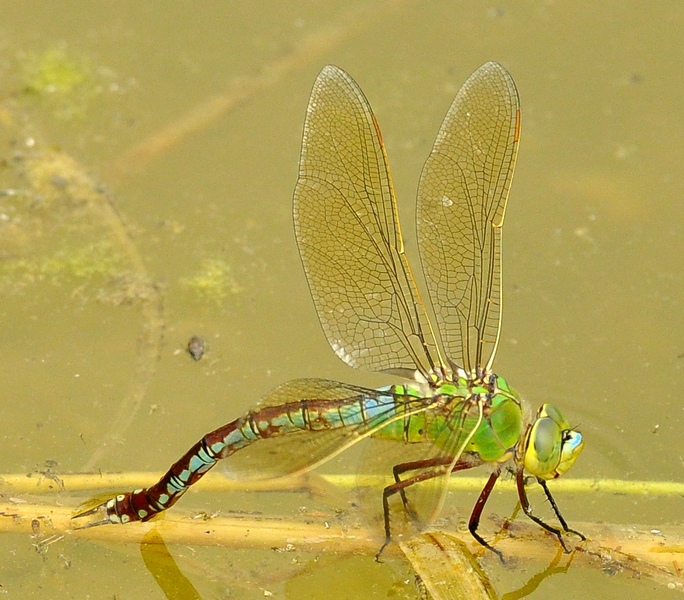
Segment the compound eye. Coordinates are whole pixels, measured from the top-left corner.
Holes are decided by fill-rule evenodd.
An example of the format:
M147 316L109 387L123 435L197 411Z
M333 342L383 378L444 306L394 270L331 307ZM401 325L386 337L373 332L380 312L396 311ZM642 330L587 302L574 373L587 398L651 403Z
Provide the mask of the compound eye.
M552 418L538 415L537 419L534 423L528 437L524 460L524 466L530 473L544 480L555 478L555 470L559 462L563 440L562 431Z
M547 480L556 478L564 474L572 465L583 448L584 442L582 436L579 432L572 430L558 409L545 403L539 410L526 441L526 446L524 454L524 467L532 474L541 479Z

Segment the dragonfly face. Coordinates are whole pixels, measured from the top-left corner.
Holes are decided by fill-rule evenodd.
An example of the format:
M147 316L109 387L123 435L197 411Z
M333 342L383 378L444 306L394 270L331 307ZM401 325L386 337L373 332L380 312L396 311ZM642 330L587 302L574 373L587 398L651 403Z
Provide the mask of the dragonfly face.
M523 461L525 469L533 475L542 480L556 479L569 470L583 449L584 441L581 433L572 429L567 421L556 407L545 403L540 407L524 441L523 449L524 453Z

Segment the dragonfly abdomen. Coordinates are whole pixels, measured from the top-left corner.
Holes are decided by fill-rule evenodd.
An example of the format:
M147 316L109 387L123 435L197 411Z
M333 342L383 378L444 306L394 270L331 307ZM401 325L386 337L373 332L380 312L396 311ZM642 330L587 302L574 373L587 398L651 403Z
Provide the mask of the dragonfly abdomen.
M254 410L206 435L177 460L158 482L151 487L116 496L107 502L105 507L108 520L113 523L126 523L132 521L146 521L175 504L183 494L219 461L256 442L303 431L318 432L344 428L352 435L356 429L366 431L381 427L382 423L396 419L402 405L392 387L382 388L380 395L334 399L311 399L264 407ZM284 468L283 475L289 472Z
M395 418L401 411L401 404L390 386L379 391L387 391L387 395L378 395L374 397L359 397L351 401L347 398L337 400L321 399L312 399L289 403L279 406L268 406L255 411L250 411L246 416L207 435L204 439L210 452L223 459L236 451L258 440L281 436L298 431L326 431L331 429L352 428L356 425L361 426L367 431Z

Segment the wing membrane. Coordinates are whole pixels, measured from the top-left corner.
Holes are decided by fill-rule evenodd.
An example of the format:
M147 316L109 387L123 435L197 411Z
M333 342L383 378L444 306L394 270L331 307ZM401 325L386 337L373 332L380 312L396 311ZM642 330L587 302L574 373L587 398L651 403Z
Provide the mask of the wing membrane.
M501 235L507 198L510 189L518 146L520 123L519 100L513 80L505 69L496 63L488 62L473 73L460 89L445 118L431 153L423 169L418 191L417 230L423 269L446 355L452 362L470 372L476 368L490 368L495 354L499 336L501 312Z
M331 346L337 355L352 367L381 371L402 371L419 369L425 374L440 361L434 337L405 255L392 185L381 135L369 104L359 87L345 72L328 65L321 72L314 85L306 116L298 180L294 195L295 232L303 265L322 327Z
M468 403L454 396L450 407L436 405L431 399L397 394L387 390L376 390L325 379L301 379L285 383L266 395L251 413L256 420L269 419L274 422L296 421L302 410L308 410L309 420L317 413L325 411L327 424L334 422L343 413L346 424L327 427L307 427L248 445L231 455L224 468L228 476L245 480L262 480L307 471L331 459L363 439L376 435L375 446L366 450L362 475L378 473L388 474L391 465L415 462L415 466L402 474L401 479L425 479L405 489L406 498L413 513L423 523L431 521L438 513L444 498L448 476L461 458L482 417L481 405L476 402ZM383 430L397 420L403 422L399 430L408 431L417 426L408 424L418 418L423 428L430 428L435 436L443 441L439 445L426 441L408 443L401 435L389 438ZM364 510L376 518L380 513L380 491ZM270 409L278 409L274 416Z
M313 378L295 380L282 384L263 398L252 413L259 420L263 418L279 421L296 420L303 410L309 410L309 418L318 413L326 413L327 427L310 426L297 431L290 429L286 435L271 437L267 440L249 445L232 455L226 463L226 470L229 475L243 479L267 479L309 470L329 460L356 443L395 421L425 411L429 403L425 399L397 395L385 390L375 390L330 380ZM388 451L401 455L401 439L396 444L388 443ZM278 408L277 415L268 413L271 408Z

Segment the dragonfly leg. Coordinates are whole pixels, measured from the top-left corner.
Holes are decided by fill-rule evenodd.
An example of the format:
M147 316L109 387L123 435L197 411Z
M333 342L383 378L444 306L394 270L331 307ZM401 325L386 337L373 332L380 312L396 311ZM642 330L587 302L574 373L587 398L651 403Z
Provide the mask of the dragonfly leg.
M452 460L448 457L436 457L436 458L399 464L393 468L395 483L384 488L383 493L383 509L385 536L385 540L381 547L375 555L375 560L379 562L380 556L391 540L391 532L389 498L396 493L400 493L403 503L411 517L415 517L415 512L408 507L407 501L404 490L412 485L443 475L447 472L443 467L450 465ZM422 469L427 469L403 481L400 477L401 474L412 470Z
M547 485L546 481L541 479L537 481L541 486L544 491L546 496L550 503L554 512L565 532L572 533L578 536L582 541L586 541L586 537L580 532L576 530L569 528L558 507Z
M570 552L563 538L563 533L559 528L549 525L540 518L533 514L525 489L525 477L521 468L516 474L516 480L519 499L524 513L534 522L557 537L563 549L566 553ZM586 539L584 535L574 530L569 529L556 504L548 489L545 481L538 479L538 481L544 490L546 495L549 500L554 511L562 526L564 531L574 533L579 536L584 540Z
M438 457L431 459L427 459L397 464L393 468L393 473L395 484L402 484L401 475L410 471L440 466L444 466L450 464L452 459L448 457ZM400 485L397 490L393 491L390 495L398 492L400 496L405 509L411 518L416 518L417 516L409 504L405 493L406 485ZM388 489L394 486L388 486ZM411 479L405 480L410 481Z
M482 490L472 510L468 525L469 532L482 546L492 551L498 556L502 563L504 562L503 554L498 550L494 548L477 532L484 507L486 504L501 472L500 467L491 474L485 486Z

